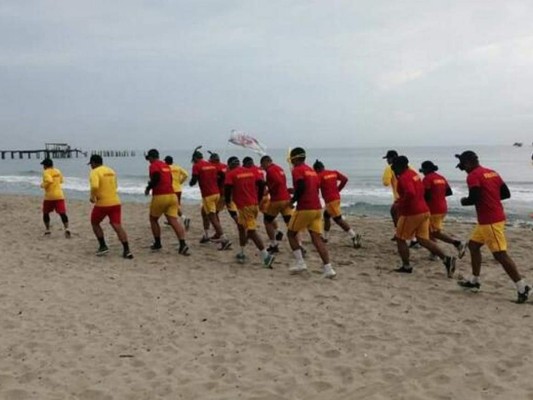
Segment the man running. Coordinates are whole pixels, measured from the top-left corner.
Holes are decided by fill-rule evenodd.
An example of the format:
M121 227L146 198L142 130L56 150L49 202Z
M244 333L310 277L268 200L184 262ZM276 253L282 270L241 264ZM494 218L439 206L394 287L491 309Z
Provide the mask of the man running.
M186 170L179 165L173 163L173 157L167 155L164 160L169 167L172 175L172 181L173 189L177 197L178 201L178 216L182 218L183 224L186 230L188 230L190 226L190 219L183 214L181 205L182 189L182 185L186 180L189 176Z
M220 156L216 153L208 151L210 155L209 160L210 163L216 166L219 174L218 181L219 188L220 194L220 198L217 204L217 217L226 207L230 216L238 227L238 212L237 207L233 201L227 207L226 205L224 195L224 188L225 176L228 171L229 166L225 164L220 161ZM209 221L206 214L202 213L207 221L207 226L209 226Z
M510 190L497 172L480 165L477 154L472 151L466 151L456 157L460 160L456 167L467 173L467 183L469 190L469 196L461 199L461 205L466 206L475 205L478 223L472 233L468 245L471 256L472 275L468 280L459 281L459 285L467 289L478 291L481 285L480 276L482 258L481 247L486 244L496 260L500 263L508 275L516 285L517 293L517 303L523 303L527 301L530 289L525 280L520 274L514 261L507 253L507 242L505 234L505 226L506 218L502 201L511 197Z
M318 175L320 183L320 190L325 203L325 210L323 214L324 218L324 239L327 243L331 226L331 219L347 233L350 237L354 248L361 248L361 235L355 233L343 217L340 204L340 193L347 183L349 178L335 170L326 170L324 164L317 159L313 166Z
M398 152L395 150L389 150L383 158L386 159L387 165L383 172L382 181L383 185L391 188L393 196L393 203L390 209L390 214L393 221L394 227L396 227L399 218L398 214L397 205L398 196L397 189L397 179L392 169L392 163L395 158L398 157Z
M294 274L302 272L307 270L307 266L303 258L302 250L297 238L298 232L305 229L309 231L311 239L323 262L323 277L328 278L334 278L337 274L330 264L329 253L326 245L322 240L321 236L322 230L322 209L319 196L319 178L315 171L305 163L306 155L305 150L299 146L290 151L290 161L294 167L292 171L294 194L290 201L297 204L296 209L289 222L288 229L288 240L296 260L296 264L289 268L289 272Z
M265 184L261 174L249 168L240 167L238 157L230 157L228 160L228 166L231 170L226 174L225 181L225 191L224 195L226 204L229 206L233 200L236 204L238 211L238 220L240 251L236 257L239 262L243 263L246 258L244 253L244 249L248 239L252 240L259 251L263 264L266 268L270 268L275 258L265 248L264 244L257 231L257 217L259 212L258 199L262 197Z
M460 259L464 256L466 248L466 244L459 240L453 238L442 231L443 223L448 210L446 197L451 196L453 193L448 181L441 175L437 173L438 167L433 162L428 160L421 164L420 172L424 175L422 182L425 189L425 199L430 211L430 239L434 241L438 239L446 243L452 244L458 250L458 258Z
M154 238L154 243L150 246L151 250L156 251L162 249L161 238L161 229L158 220L164 214L169 224L173 229L179 241L179 254L189 256L190 252L185 240L185 232L183 227L177 218L178 214L178 200L174 192L172 184L172 175L169 166L159 159L159 152L155 149L150 149L145 158L150 163L149 172L150 180L145 190L146 197L152 192L152 199L150 207L150 222L152 231Z
M63 176L60 170L54 167L53 160L49 158L45 158L41 163L43 167L42 182L40 186L44 189L44 198L42 206L43 220L45 227L45 236L51 235L50 224L50 214L53 210L59 215L64 227L64 234L66 238L70 238L71 234L69 228L69 221L66 212L66 206L64 194L62 188L63 180Z
M107 216L113 229L116 233L123 247L123 258L128 259L133 259L133 255L130 250L127 235L121 224L121 202L117 192L117 178L115 172L110 168L103 165L103 158L99 155L91 155L89 163L91 169L89 181L90 181L90 202L94 204L91 216L91 223L93 231L99 243L99 247L96 253L97 257L107 254L109 250L104 237L104 233L100 224Z
M406 273L411 273L413 269L410 263L410 256L409 247L406 241L415 236L420 244L442 260L447 272L447 276L451 278L455 270L456 258L446 255L437 244L430 240L429 231L429 223L430 213L424 197L424 187L419 176L416 172L409 168L409 162L406 156L399 156L393 159L391 167L397 178L397 191L398 195L397 206L399 217L396 230L396 240L399 254L402 261L402 266L396 269L395 272Z
M294 211L291 201L291 196L288 190L286 176L283 168L273 162L270 156L266 155L260 159L261 166L266 173L266 185L268 189L270 197L269 203L264 213L264 223L267 234L270 241L270 246L266 249L271 253L278 253L279 249L278 242L282 240L283 234L281 231L277 232L277 227L275 223L276 217L281 214L285 224L288 224Z
M204 225L204 235L199 243L207 243L213 240L220 242L219 250L226 250L231 247L231 243L224 234L217 212L217 208L220 198L220 182L223 182L224 176L217 166L203 159L203 154L197 150L193 154L192 160L193 162L192 177L189 184L193 186L199 183L202 199L202 212L206 215L208 220L213 226L215 230L215 237L209 238L208 233L209 225Z

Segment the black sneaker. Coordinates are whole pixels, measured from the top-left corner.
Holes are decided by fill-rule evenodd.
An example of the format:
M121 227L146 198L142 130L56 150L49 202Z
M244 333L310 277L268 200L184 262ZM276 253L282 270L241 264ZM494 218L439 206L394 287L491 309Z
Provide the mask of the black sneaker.
M454 257L446 256L443 262L447 272L447 276L448 278L452 278L454 274L456 267L456 258Z
M409 245L409 248L414 249L419 249L421 246L417 240L412 240Z
M279 249L278 245L271 245L266 249L269 254L272 254L279 253Z
M408 274L412 273L413 269L412 267L403 265L401 267L394 269L394 272L401 273L408 273Z
M276 241L282 241L282 240L284 236L283 232L279 231L278 231L275 236Z
M189 256L190 255L190 251L188 246L186 244L184 245L179 247L178 252L180 254L185 256Z
M122 256L123 256L124 259L132 259L134 258L133 254L129 251L124 251Z
M356 249L360 249L362 246L362 236L359 234L355 234L357 235L353 238L352 239L353 247Z
M472 282L468 280L462 280L457 282L459 286L465 289L467 289L473 292L477 292L480 290L480 286L481 286L479 282Z
M162 245L158 243L153 243L150 247L151 251L158 251L162 249Z
M102 256L108 253L109 251L108 247L106 246L100 246L96 252L96 256Z
M226 239L226 240L221 241L218 250L220 251L229 250L231 248L232 242Z
M528 299L529 293L531 289L529 286L526 286L524 291L523 293L519 293L518 291L518 295L516 303L519 304L525 303Z
M208 236L202 236L202 238L200 240L200 244L210 243L211 240L210 239Z

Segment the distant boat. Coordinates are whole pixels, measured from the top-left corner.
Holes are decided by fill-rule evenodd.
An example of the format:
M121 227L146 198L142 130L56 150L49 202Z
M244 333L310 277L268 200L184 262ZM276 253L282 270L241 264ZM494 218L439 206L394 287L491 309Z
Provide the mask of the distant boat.
M522 147L523 145L523 143L521 142L516 142L512 145L515 147Z

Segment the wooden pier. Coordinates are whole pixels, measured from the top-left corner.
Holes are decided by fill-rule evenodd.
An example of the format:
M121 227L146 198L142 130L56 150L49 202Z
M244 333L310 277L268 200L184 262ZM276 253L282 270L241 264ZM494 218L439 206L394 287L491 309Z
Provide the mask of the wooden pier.
M46 143L44 149L24 150L0 150L0 157L2 160L9 159L22 159L26 158L31 159L33 154L36 159L45 158L70 158L82 156L86 157L87 153L77 148L73 149L67 144L63 143Z

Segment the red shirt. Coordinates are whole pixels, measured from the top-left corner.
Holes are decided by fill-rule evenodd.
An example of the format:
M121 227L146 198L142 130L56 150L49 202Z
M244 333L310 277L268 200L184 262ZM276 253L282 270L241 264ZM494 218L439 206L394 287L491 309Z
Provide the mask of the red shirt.
M397 188L399 199L397 200L399 213L400 216L409 216L421 214L429 212L429 209L425 201L424 194L424 186L418 174L414 171L410 169L407 169L398 177Z
M198 161L193 165L192 174L193 176L197 176L199 184L202 197L206 197L217 194L220 194L220 190L218 184L218 177L219 169L216 165L202 159Z
M241 166L228 171L225 178L225 185L232 186L232 199L235 203L238 209L241 209L248 206L254 206L258 205L258 189L257 182L262 179L258 172L252 168L246 168Z
M160 160L156 160L150 163L149 170L150 179L154 173L159 173L160 179L157 185L152 188L152 194L157 195L174 194L172 183L172 174L169 166L164 162Z
M227 173L228 169L227 165L223 163L219 162L214 162L210 161L208 162L215 166L216 166L217 170L220 175L221 172L224 176ZM222 195L223 192L224 182L223 180L222 182L219 186L219 191ZM218 175L217 177L217 183L218 181Z
M492 224L505 221L506 217L501 200L500 189L504 182L498 173L492 170L479 166L470 172L467 177L467 183L469 188L479 187L481 190L481 194L480 199L476 205L476 209L479 225Z
M447 180L442 176L435 172L431 172L424 177L423 182L425 190L430 192L431 198L427 203L429 207L431 215L447 214L447 208L446 193L449 187Z
M298 200L296 210L321 210L322 208L319 196L319 187L320 185L318 175L311 167L304 163L294 167L292 171L293 185L296 191L298 181L303 180L305 183L305 190Z
M338 184L339 180L342 186L344 186L348 180L348 178L339 172L335 170L323 170L318 174L320 181L320 189L325 202L329 203L333 201L340 200L340 192Z
M279 166L275 164L270 164L266 169L266 182L270 195L270 199L272 202L283 201L288 201L291 197L288 191L287 184L286 176L284 170Z

